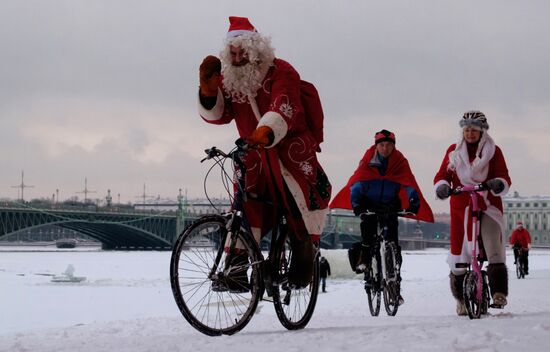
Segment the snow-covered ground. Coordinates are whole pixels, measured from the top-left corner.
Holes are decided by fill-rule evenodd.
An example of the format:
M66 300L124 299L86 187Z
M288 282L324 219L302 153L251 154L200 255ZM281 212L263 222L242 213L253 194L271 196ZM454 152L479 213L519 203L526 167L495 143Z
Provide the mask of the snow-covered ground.
M193 329L181 316L172 297L169 280L169 252L41 251L0 250L0 351L171 351L301 351L494 351L547 351L550 335L550 251L533 250L530 257L531 273L525 280L517 280L511 271L509 305L503 310L490 310L490 315L475 321L456 316L448 285L446 254L443 250L412 251L404 253L403 294L406 301L395 317L388 317L382 308L379 318L370 316L361 281L348 270L345 250L323 251L333 268L333 275L328 282L328 292L320 295L315 314L305 330L287 332L278 321L271 303L261 302L257 313L245 329L233 336L208 337ZM51 275L62 273L70 263L75 267L75 276L87 276L86 281L79 283L51 283ZM513 262L509 252L508 263Z

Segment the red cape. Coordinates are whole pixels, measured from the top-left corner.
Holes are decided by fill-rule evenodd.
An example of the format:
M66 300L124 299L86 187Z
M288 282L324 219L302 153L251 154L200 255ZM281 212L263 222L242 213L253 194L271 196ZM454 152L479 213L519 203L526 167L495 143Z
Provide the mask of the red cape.
M376 167L369 167L369 163L372 159L376 151L375 144L366 151L357 168L344 187L334 198L329 205L330 208L352 209L350 199L351 195L350 188L355 182L379 179L387 180L398 183L402 186L399 195L403 208L409 207L408 197L404 187L412 187L417 191L421 202L418 214L408 217L414 219L427 222L435 222L431 208L424 198L411 170L407 160L400 151L394 149L388 161L388 167L385 175L380 175Z

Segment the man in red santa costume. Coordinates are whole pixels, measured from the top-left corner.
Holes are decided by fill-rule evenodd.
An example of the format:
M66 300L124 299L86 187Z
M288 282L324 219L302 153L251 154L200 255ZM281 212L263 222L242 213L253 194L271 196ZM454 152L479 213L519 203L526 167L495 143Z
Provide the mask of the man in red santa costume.
M213 56L206 57L200 66L199 113L205 122L220 125L235 121L239 136L249 143L261 147L249 151L244 158L247 171L245 176L245 190L249 196L244 208L255 238L259 241L272 227L274 209L262 200L269 199L282 205L291 231L290 238L294 253L289 272L289 281L296 286L306 286L312 279L314 250L312 240L318 240L323 228L331 193L331 187L327 177L317 160L318 140L314 138L306 122L304 107L301 100L300 77L296 70L287 62L275 57L269 38L260 34L245 17L229 17L230 25L220 58Z
M503 209L501 197L508 192L511 181L502 151L495 143L487 131L489 126L485 115L479 111L467 111L463 116L459 124L462 129L459 142L450 146L447 150L439 170L433 180L437 198L442 199L449 197L451 189L463 185L475 185L484 182L490 190L478 193L479 202L482 213L480 219L480 231L485 251L489 265L487 271L490 289L494 305L502 308L507 304L508 286L508 277L505 262L505 248L503 237L505 227L503 215ZM472 212L469 194L465 192L451 198L450 203L451 222L450 231L450 253L447 260L450 268L450 281L451 291L457 302L457 315L465 315L466 311L462 296L465 267L456 267L458 263L471 263L472 226Z

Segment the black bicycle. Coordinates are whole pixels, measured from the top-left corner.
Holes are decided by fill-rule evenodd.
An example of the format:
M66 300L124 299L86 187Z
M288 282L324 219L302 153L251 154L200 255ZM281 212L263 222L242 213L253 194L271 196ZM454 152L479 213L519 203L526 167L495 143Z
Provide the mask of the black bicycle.
M380 209L368 210L360 215L361 221L365 221L366 216L377 215L379 230L375 237L374 245L369 248L368 256L371 263L367 263L365 271L365 290L367 294L370 312L372 316L378 316L380 311L381 298L382 294L384 298L384 304L386 311L389 316L395 316L398 310L401 298L400 291L400 285L401 279L400 274L401 260L397 245L395 242L388 240L388 227L387 225L388 217L393 214L400 216L412 215L412 213L404 211L393 211L388 208L382 208Z
M515 260L516 271L516 275L518 279L524 279L525 277L525 260L524 253L522 250L521 244L515 244L513 247L514 254Z
M238 140L237 147L227 154L215 147L206 150L207 157L200 162L211 158L216 161L205 177L205 182L211 170L217 166L221 169L222 180L230 197L233 198L233 210L224 214L203 216L185 229L177 239L173 248L170 267L171 286L177 304L183 316L194 328L207 335L234 334L245 327L256 310L259 300L272 300L279 320L285 328L292 330L304 328L311 318L315 308L319 286L319 249L315 246L313 278L306 287L296 287L288 283L288 271L293 259L293 255L288 236L288 228L285 216L278 210L277 222L271 232L268 257L265 259L252 233L242 204L249 195L244 192L244 177L236 177L236 192L231 192L233 185L231 176L226 171L225 162L231 159L236 176L244 174L245 168L241 158L249 147Z

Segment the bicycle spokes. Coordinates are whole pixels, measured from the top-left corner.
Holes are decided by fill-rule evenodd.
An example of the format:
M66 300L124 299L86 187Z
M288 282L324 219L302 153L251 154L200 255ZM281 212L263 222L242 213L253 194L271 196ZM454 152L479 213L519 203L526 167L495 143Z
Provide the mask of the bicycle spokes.
M190 324L200 331L208 335L232 334L240 330L248 323L258 303L261 288L259 266L260 258L252 238L243 234L236 234L245 246L245 251L229 253L225 249L225 219L220 216L205 216L189 226L177 240L172 254L170 275L173 293L182 314Z

